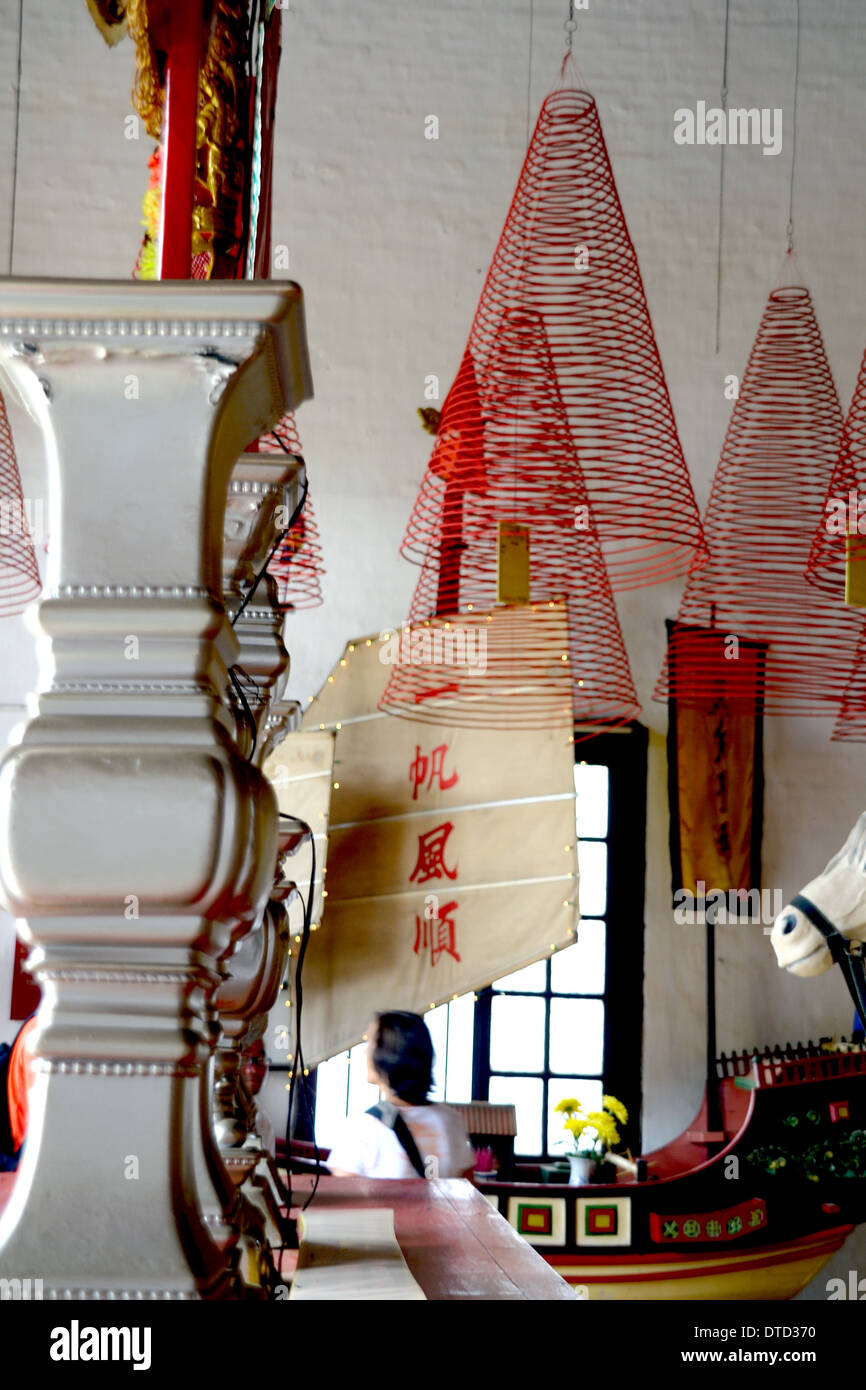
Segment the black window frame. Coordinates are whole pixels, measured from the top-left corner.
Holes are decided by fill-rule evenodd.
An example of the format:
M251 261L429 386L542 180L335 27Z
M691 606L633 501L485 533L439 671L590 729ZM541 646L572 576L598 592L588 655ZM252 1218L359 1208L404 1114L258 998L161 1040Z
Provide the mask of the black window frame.
M625 1137L634 1154L641 1150L645 873L648 729L635 721L620 732L604 732L575 743L575 761L607 765L609 772L608 858L605 947L605 984L602 996L564 996L551 990L551 958L546 959L546 990L526 992L525 996L545 1000L544 1070L518 1073L495 1071L490 1066L490 1036L492 1001L496 992L491 985L477 992L473 1049L473 1099L488 1101L491 1075L542 1079L542 1153L517 1155L518 1163L548 1162L547 1139L548 1086L560 1073L551 1073L549 1065L550 1004L553 999L567 997L603 998L605 1005L602 1077L606 1093L615 1095L628 1106L630 1118Z

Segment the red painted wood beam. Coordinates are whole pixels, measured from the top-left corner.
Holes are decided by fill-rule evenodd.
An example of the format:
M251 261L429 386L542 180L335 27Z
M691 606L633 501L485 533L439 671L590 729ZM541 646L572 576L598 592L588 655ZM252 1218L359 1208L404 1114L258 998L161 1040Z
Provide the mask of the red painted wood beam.
M161 279L189 279L191 274L192 248L192 224L196 162L196 131L198 100L198 80L201 49L203 0L183 0L170 8L168 20L166 99L163 121L163 177L159 275Z

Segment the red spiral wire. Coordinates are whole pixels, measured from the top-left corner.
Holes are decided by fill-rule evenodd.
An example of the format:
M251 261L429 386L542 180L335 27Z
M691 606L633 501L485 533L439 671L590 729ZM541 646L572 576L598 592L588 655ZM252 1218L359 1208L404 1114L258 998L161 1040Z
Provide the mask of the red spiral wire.
M40 594L41 588L38 565L24 504L23 494L13 441L4 400L0 394L0 616L11 616L19 613Z
M504 227L479 302L467 346L480 379L487 372L505 313L522 308L542 316L572 437L584 475L613 590L641 587L686 573L706 560L707 550L648 309L638 263L623 214L594 99L584 90L566 88L552 92L543 103ZM412 525L402 553L417 559Z
M281 542L268 565L268 573L276 580L279 606L285 611L312 608L322 604L321 578L324 572L321 542L311 498L308 491L300 517ZM289 412L268 432L258 440L258 450L263 453L287 452L301 457L302 451L294 414Z
M379 708L420 721L489 727L569 726L573 721L625 721L636 717L639 710L588 491L580 470L541 315L525 310L505 310L482 373L468 350L442 410L435 448L407 531L407 544L422 567L411 608L406 644L394 666ZM528 525L530 536L529 604L496 605L500 522ZM485 662L424 659L424 629L465 635L470 649L477 629L484 632ZM415 640L420 659L405 659Z
M667 662L653 697L694 704L706 702L718 693L718 663L697 664L684 649L690 626L768 644L759 695L767 714L831 714L843 699L863 620L842 602L841 591L834 598L806 580L805 571L814 534L837 461L842 424L840 407L808 289L788 286L771 292L733 409L704 520L705 533L714 538L710 563L688 579L671 640L673 680ZM726 694L733 700L754 701L753 670L748 662L738 663L733 642L726 672ZM677 660L678 625L682 625L683 660Z
M844 424L838 460L825 501L825 509L815 533L807 571L809 578L825 587L830 585L837 596L843 592L847 545L846 533L861 535L866 534L866 353L864 353L850 407ZM861 634L845 694L832 736L835 741L866 741L866 625ZM841 502L847 524L843 533L828 524L834 511L839 516Z
M846 533L866 534L866 353L864 353L850 408L843 427L838 456L824 501L823 511L816 527L807 564L807 577L837 597L844 593L847 543ZM842 509L845 514L845 526L841 531L836 523ZM861 502L863 517L859 516Z

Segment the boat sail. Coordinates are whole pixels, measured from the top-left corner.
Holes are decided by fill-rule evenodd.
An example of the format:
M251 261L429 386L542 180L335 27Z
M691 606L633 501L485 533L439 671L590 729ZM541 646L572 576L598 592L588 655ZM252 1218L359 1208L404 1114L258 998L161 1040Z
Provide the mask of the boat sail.
M310 1066L359 1042L373 1013L384 1006L421 1012L574 943L578 918L573 738L562 728L502 731L417 723L384 715L378 706L390 674L391 631L352 640L304 716L303 730L281 742L266 765L285 813L298 815L300 787L318 799L305 805L317 833L327 825L327 860L321 842L316 843L327 885L304 964L304 1056ZM311 775L310 738L333 738L333 779ZM561 644L567 632L564 604L557 607L558 629L551 634L550 611L545 604L545 640Z

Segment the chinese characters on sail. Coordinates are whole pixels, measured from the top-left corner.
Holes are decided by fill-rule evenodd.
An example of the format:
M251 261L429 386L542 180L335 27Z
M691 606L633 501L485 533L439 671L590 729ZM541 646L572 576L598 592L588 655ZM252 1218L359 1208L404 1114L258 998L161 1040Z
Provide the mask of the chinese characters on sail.
M413 950L416 955L429 953L431 967L435 966L442 955L447 954L459 962L461 958L457 948L457 928L456 915L459 905L455 898L441 905L437 893L431 892L426 895L423 916L415 915L415 937ZM425 832L419 833L416 862L408 881L418 886L430 883L457 880L459 864L447 844L455 826L449 819ZM413 791L413 801L430 792L435 784L444 791L457 784L459 777L457 770L447 768L448 745L442 742L428 753L416 744L415 757L408 772Z

